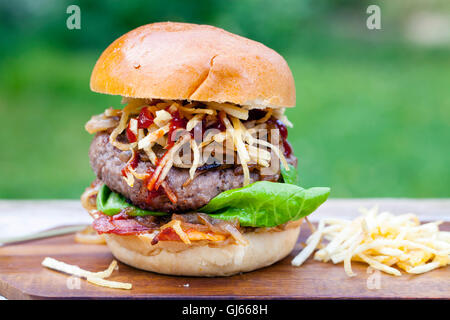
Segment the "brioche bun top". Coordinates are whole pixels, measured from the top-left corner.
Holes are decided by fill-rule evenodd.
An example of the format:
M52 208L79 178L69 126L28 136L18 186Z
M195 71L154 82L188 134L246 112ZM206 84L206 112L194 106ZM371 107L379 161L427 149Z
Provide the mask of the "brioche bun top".
M91 76L90 84L91 90L101 93L137 98L148 98L178 100L190 100L221 103L228 102L252 108L276 108L293 107L295 103L295 88L292 74L285 60L273 50L259 43L212 26L181 23L166 22L145 25L130 31L116 40L102 53L95 66Z

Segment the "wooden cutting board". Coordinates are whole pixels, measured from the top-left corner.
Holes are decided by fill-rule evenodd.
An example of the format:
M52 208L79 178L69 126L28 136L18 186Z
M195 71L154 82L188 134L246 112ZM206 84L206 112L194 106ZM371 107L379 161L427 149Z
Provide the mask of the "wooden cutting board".
M87 245L75 243L73 234L59 237L0 247L0 294L10 299L69 299L73 298L94 299L114 298L125 299L136 298L140 299L185 298L219 299L223 298L244 299L252 298L263 299L321 299L325 298L340 299L344 298L359 299L365 298L440 299L450 299L450 268L443 268L421 275L404 275L399 278L382 273L368 273L367 266L357 263L353 264L357 276L352 278L347 277L342 266L318 262L310 259L300 268L291 267L290 262L300 248L300 241L304 241L310 232L305 225L294 252L288 257L272 266L256 271L230 277L212 278L201 278L166 276L137 270L119 263L119 271L115 271L110 279L118 281L130 282L134 285L132 291L103 288L42 267L40 262L47 256L93 271L99 271L105 269L113 258L105 245ZM441 229L450 230L450 223L446 222Z

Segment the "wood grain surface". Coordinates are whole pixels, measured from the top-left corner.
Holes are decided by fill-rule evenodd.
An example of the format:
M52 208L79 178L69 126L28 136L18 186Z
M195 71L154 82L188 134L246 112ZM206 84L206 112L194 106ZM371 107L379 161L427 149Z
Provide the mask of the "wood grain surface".
M235 299L322 299L326 298L337 299L387 298L394 299L450 299L450 268L443 268L421 275L413 275L403 274L400 278L381 273L368 273L367 266L357 263L353 264L357 276L352 278L346 276L342 264L336 265L318 262L310 259L300 268L291 267L290 262L300 249L300 244L310 233L305 224L293 254L272 266L259 270L230 277L212 278L200 278L167 276L138 270L119 263L119 271L115 271L110 280L130 282L134 285L132 291L103 288L88 283L42 267L40 262L47 256L93 271L99 271L105 269L113 258L107 247L100 245L87 245L75 243L73 235L69 235L11 245L0 247L0 294L9 299L69 299L73 298L94 299L161 299L165 298L214 299L230 298ZM327 204L329 212L335 212L344 208L350 212L356 211L358 206L368 204L361 200L335 201L331 200ZM439 214L442 220L448 220L448 202L437 206L443 211ZM374 277L379 277L379 289L369 289ZM445 222L440 229L450 230L450 222ZM397 210L393 213L404 213L412 210ZM426 215L420 214L421 220L427 220ZM387 210L386 204L380 206Z

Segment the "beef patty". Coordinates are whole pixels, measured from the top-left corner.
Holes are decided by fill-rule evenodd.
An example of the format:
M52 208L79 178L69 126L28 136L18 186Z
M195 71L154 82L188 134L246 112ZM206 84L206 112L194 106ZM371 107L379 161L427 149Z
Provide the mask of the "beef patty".
M89 154L91 166L97 177L112 190L123 195L135 205L145 210L169 212L183 212L196 210L204 206L214 197L224 191L241 187L244 179L240 165L230 168L216 168L200 171L193 181L183 187L189 176L189 170L172 167L165 181L177 197L177 203L172 203L164 192L149 192L142 180L135 179L134 186L130 187L122 176L122 172L131 153L119 150L109 143L109 133L103 132L96 135L91 144ZM262 180L279 181L279 173L272 176L261 176L258 169L250 173L251 182ZM154 166L149 162L140 161L136 171L141 172L146 172L148 168ZM296 165L297 159L291 155L287 162Z

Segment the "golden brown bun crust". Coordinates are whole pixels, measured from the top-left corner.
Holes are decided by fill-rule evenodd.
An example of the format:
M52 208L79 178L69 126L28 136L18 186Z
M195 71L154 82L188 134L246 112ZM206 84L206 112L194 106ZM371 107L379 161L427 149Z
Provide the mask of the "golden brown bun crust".
M112 234L105 234L106 241L114 256L120 261L136 268L159 273L173 275L196 276L227 276L242 272L247 272L270 265L286 257L293 250L300 231L300 226L277 232L272 231L266 232L252 232L243 234L249 242L248 246L243 246L231 244L218 247L211 247L207 245L187 246L177 241L163 241L154 246L150 244L152 236L123 236Z
M271 108L290 107L295 106L295 88L292 74L285 60L273 50L257 42L247 39L212 26L181 23L164 22L145 25L131 31L114 41L103 53L95 65L90 82L91 90L101 93L138 98L156 98L163 99L226 102L257 108L273 107Z

